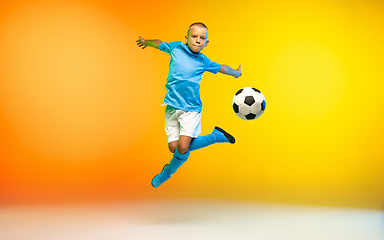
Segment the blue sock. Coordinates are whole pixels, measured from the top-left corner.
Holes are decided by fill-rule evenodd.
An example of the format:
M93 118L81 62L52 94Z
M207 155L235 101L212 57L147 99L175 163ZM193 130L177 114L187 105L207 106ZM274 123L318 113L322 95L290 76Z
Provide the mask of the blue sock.
M189 151L193 151L198 149L203 148L215 143L221 143L226 142L231 144L235 143L235 138L222 129L218 127L215 127L212 133L204 136L200 136L192 140L189 149Z
M212 134L207 134L209 135L200 136L192 140L189 149L189 151L193 151L198 149L206 147L212 144L216 143L216 139L214 135Z
M168 165L166 165L165 170L166 171L170 173L170 174L174 174L177 170L188 158L190 154L190 151L184 154L179 153L177 149L176 149L173 155L173 157Z
M187 153L183 154L179 153L176 148L175 154L174 152L173 157L171 160L169 164L165 165L162 171L157 175L153 178L151 183L153 187L157 188L159 186L171 177L172 173L173 175L183 163L186 162L190 154L189 150Z
M171 175L175 173L182 164L187 161L191 151L206 147L212 144L226 142L231 144L235 143L235 138L219 127L215 127L215 128L211 134L200 136L192 140L188 152L184 154L179 153L177 149L174 153L172 158L169 164L165 165L162 171L152 179L152 186L156 188L171 177Z

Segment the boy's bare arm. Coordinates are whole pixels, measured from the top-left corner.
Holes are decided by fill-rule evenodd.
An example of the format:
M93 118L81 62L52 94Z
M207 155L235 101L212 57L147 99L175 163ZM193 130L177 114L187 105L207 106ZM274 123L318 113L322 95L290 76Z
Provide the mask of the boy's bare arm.
M241 64L238 69L235 70L230 67L227 65L222 64L220 69L219 72L224 74L232 76L236 78L240 77L242 75L241 70Z
M157 49L159 49L159 45L163 42L161 40L157 39L150 40L146 40L139 36L139 40L136 41L138 46L141 47L142 47L142 49L146 48L148 46L153 47Z

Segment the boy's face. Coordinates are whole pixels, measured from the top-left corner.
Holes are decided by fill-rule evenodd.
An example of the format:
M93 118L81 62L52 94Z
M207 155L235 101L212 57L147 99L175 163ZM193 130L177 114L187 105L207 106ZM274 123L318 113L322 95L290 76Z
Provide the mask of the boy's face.
M192 26L190 30L188 32L188 36L185 37L186 42L191 51L197 53L204 49L204 47L210 42L207 40L208 36L208 30L205 28L204 28L197 26Z

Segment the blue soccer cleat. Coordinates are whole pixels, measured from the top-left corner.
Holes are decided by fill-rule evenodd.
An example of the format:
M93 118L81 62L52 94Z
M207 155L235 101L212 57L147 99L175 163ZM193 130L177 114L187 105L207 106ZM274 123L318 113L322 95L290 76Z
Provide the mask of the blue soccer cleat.
M216 142L220 143L223 142L228 142L232 144L235 143L235 138L231 135L222 129L216 126L212 133L215 137L216 138Z
M151 185L156 188L158 187L167 180L171 177L171 174L166 171L166 166L169 164L166 164L163 168L161 172L152 179Z

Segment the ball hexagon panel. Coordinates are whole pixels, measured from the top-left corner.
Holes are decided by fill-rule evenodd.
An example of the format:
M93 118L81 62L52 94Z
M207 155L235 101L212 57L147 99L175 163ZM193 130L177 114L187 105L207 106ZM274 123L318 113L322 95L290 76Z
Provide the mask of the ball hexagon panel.
M237 95L235 95L233 99L233 103L235 103L239 106L244 103L244 101L245 95L241 94Z
M264 98L263 94L259 93L255 94L253 96L256 102L262 103L262 100L263 102L265 98Z
M246 104L241 104L239 107L239 113L245 116L246 115L250 113L251 113L251 107Z
M243 88L242 94L245 96L252 96L256 94L256 92L251 88L249 87L245 87L247 88Z
M258 114L261 110L261 104L259 102L255 102L250 108L251 109L250 112L256 114Z

